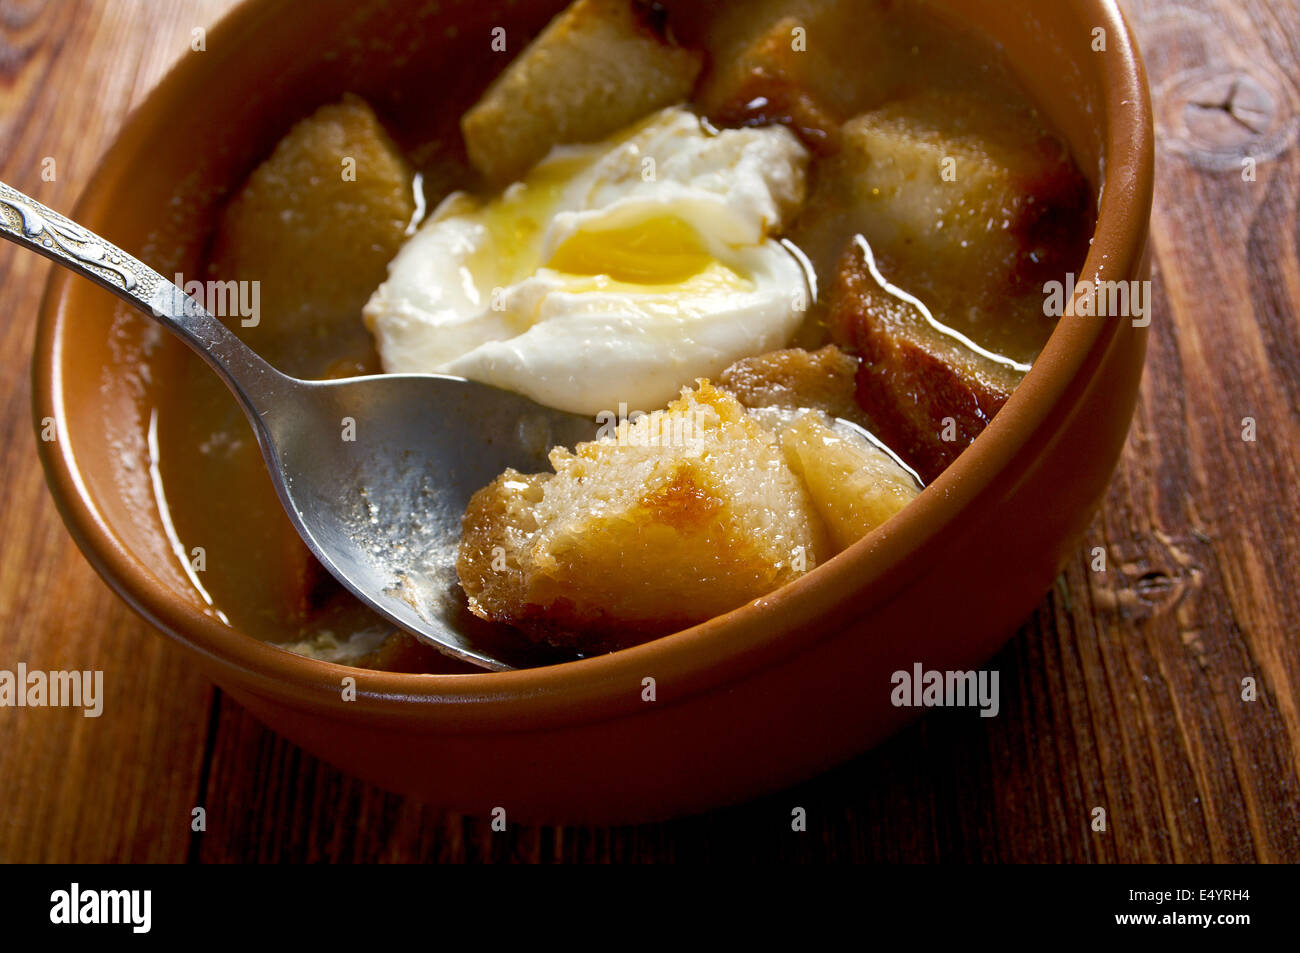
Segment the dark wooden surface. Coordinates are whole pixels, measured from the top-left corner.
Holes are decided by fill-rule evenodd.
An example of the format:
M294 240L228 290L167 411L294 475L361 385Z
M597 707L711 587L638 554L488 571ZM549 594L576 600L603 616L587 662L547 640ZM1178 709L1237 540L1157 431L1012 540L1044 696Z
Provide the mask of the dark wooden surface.
M1300 543L1300 319L1300 149L1300 8L1291 0L1127 0L1149 63L1160 128L1158 197L1153 229L1156 311L1140 408L1106 503L1055 590L993 663L1002 672L1002 715L982 720L971 711L935 713L874 751L805 785L752 803L670 823L613 829L515 827L494 835L485 819L447 814L370 787L309 757L264 728L213 687L108 591L70 542L45 489L31 431L28 368L35 311L50 265L5 245L0 258L0 669L104 669L107 698L99 720L68 710L0 709L0 860L98 861L843 859L909 861L1300 861ZM0 0L0 177L57 208L70 208L125 114L188 47L191 29L213 22L229 0ZM1087 554L1098 545L1110 553L1107 573L1091 572ZM789 830L794 805L808 809L808 832ZM207 809L206 833L189 830L194 806ZM1106 808L1107 831L1090 830L1090 811ZM1256 679L1258 700L1241 700L1245 677ZM1241 439L1245 417L1256 420L1257 440ZM43 158L55 158L55 181L42 180ZM1241 175L1246 157L1256 159L1254 182Z

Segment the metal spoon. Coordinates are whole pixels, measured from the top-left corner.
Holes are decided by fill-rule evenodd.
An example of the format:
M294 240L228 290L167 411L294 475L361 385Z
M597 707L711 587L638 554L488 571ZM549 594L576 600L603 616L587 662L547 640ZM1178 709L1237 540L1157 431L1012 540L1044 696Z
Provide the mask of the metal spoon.
M291 522L312 553L337 580L374 611L448 655L493 670L527 667L557 660L553 653L499 633L493 626L465 626L464 598L458 590L453 561L462 515L471 495L511 466L528 473L546 469L549 448L592 439L597 428L593 420L549 409L518 395L458 378L432 375L380 375L328 381L304 381L284 375L264 361L203 307L158 273L87 230L0 181L0 234L109 290L180 337L225 381L250 421L280 499Z

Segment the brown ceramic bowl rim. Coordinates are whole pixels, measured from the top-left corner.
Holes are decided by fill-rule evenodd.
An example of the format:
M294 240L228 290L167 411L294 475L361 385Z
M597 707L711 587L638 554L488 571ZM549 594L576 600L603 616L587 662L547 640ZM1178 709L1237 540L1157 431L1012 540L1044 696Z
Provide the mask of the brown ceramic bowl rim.
M1004 471L1036 449L1025 446L1072 383L1100 358L1116 335L1119 321L1061 321L1035 366L987 430L920 497L886 525L804 577L762 599L687 630L613 654L537 669L496 673L416 675L363 670L294 655L236 631L175 594L127 549L103 516L83 481L71 441L38 442L49 486L69 530L95 569L128 604L155 626L252 691L320 712L429 730L479 728L498 732L630 715L641 703L638 687L646 675L671 688L666 702L710 691L831 636L814 622L832 611L845 593L892 592L920 573L924 550ZM1067 0L1085 21L1105 28L1113 43L1103 57L1105 181L1093 243L1082 275L1097 275L1104 261L1112 274L1133 271L1144 252L1153 181L1153 139L1149 93L1136 44L1115 0ZM161 115L158 103L174 104L203 65L188 57L176 65L131 116L84 191L73 217L92 226L107 219L113 196ZM71 275L55 268L42 303L33 361L34 418L54 417L59 433L66 433L61 379L62 345ZM210 32L211 46L222 48L256 23L261 5L248 1L231 10ZM341 700L341 678L356 677L356 701Z

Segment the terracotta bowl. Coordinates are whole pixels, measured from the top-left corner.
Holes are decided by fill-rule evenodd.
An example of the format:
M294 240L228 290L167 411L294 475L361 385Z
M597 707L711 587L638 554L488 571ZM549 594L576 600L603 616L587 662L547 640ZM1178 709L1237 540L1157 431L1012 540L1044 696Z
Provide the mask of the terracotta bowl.
M55 270L42 309L34 363L35 418L54 417L61 440L39 444L52 493L71 532L95 568L132 607L191 654L213 679L261 720L314 754L383 787L475 814L503 805L514 819L625 821L670 816L738 800L791 784L865 750L918 713L890 705L891 673L919 662L929 669L966 669L984 664L1040 601L1091 518L1111 475L1130 423L1143 363L1146 332L1119 318L1065 318L1030 375L984 435L902 515L800 581L723 617L631 650L558 666L512 673L425 675L376 673L300 658L251 638L216 619L180 573L149 488L147 429L151 407L169 398L159 375L145 372L171 342L104 292ZM318 0L306 19L298 3L253 0L209 30L205 52L188 54L131 118L88 186L74 217L159 268L195 272L212 212L295 119L350 89L395 108L401 95L458 97L456 38L501 25L535 32L560 2ZM1104 180L1097 230L1082 277L1143 278L1153 176L1152 122L1145 76L1131 32L1110 0L1058 0L1027 13L1003 0L944 0L938 5L994 37L1094 181ZM355 676L358 697L344 702L340 684ZM656 701L642 700L646 678L655 679ZM1106 51L1094 52L1095 29L1105 30Z

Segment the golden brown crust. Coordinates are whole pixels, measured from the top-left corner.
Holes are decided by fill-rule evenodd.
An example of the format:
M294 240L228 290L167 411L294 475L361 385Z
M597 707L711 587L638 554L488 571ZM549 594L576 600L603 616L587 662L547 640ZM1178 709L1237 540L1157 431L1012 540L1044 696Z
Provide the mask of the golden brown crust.
M735 398L703 382L669 407L662 432L690 436L658 446L639 439L653 425L649 416L605 439L552 453L556 474L526 476L510 471L473 497L464 518L458 572L475 615L515 626L531 638L588 652L604 651L636 643L707 620L773 590L813 567L829 553L826 531L800 479L792 472L775 435L755 423ZM671 426L689 415L691 428Z
M549 474L524 475L512 469L472 496L462 520L462 534L458 556L458 575L469 600L470 610L484 618L491 618L495 607L522 603L526 586L517 555L520 537L536 530L536 524L531 509L541 498L541 488Z

